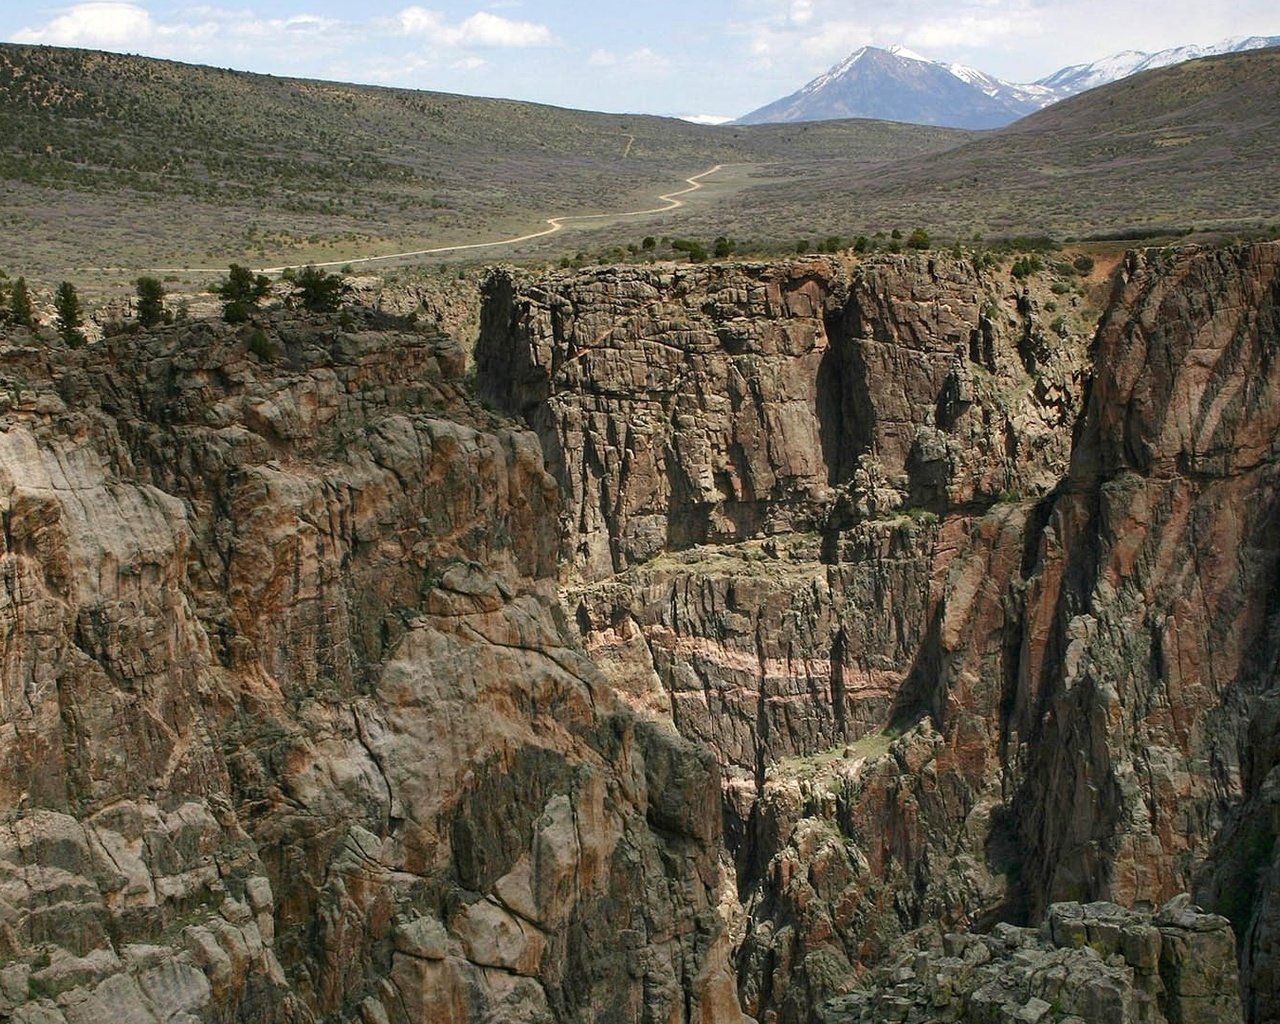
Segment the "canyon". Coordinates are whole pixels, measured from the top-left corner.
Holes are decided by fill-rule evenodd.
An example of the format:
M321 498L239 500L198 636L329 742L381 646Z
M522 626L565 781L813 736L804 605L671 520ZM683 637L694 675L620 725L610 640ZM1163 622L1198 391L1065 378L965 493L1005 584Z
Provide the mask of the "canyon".
M1280 1018L1280 706L1276 436L1280 421L1280 243L1133 251L1090 287L941 253L534 272L495 268L483 282L476 347L431 323L357 307L340 319L276 311L243 328L199 320L65 350L13 332L0 352L0 622L0 1018L21 1022L584 1022L834 1024L863 1020L1263 1022Z

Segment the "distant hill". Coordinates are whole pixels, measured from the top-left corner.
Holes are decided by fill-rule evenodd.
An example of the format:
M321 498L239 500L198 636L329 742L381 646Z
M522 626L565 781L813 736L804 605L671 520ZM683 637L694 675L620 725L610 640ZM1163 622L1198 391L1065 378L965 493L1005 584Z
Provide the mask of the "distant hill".
M219 267L232 260L255 266L293 265L507 237L540 229L547 216L651 208L657 194L679 188L682 179L718 163L757 164L795 157L871 163L935 151L965 140L961 132L866 121L807 127L713 128L668 118L583 112L521 102L283 78L93 51L0 44L0 191L3 195L0 270L51 275L72 268ZM573 252L580 241L567 231L543 249Z
M1212 46L1185 46L1152 53L1129 50L1092 63L1066 67L1034 83L1020 85L1006 82L979 70L961 64L933 61L898 46L887 50L874 47L863 47L797 92L739 118L741 124L793 122L858 117L973 129L1000 128L1051 103L1139 72L1180 63L1192 59L1280 45L1280 37L1251 37L1225 40Z
M761 231L783 228L772 212L787 211L794 232L812 231L819 224L844 233L924 227L936 237L1051 235L1057 238L1138 237L1191 230L1255 229L1280 226L1274 170L1280 165L1280 49L1272 48L1196 60L1137 74L1056 103L1015 123L942 152L870 169L852 168L824 176L762 184L739 199Z

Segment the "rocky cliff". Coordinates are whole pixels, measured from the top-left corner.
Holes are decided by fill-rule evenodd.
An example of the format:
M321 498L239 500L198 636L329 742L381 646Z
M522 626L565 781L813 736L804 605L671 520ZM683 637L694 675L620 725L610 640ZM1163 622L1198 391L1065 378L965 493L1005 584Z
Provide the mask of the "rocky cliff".
M1093 324L1078 301L1053 318L1049 303L1072 289L1045 277L1027 287L945 257L883 258L852 266L833 259L664 271L610 270L535 280L501 272L490 280L477 360L483 394L536 429L565 501L560 523L561 579L584 643L620 694L713 752L724 769L726 842L735 859L742 909L734 931L743 1008L764 1020L806 1021L924 925L983 929L1000 920L1033 925L1056 900L1109 900L1142 908L1188 890L1234 923L1251 1020L1276 1016L1274 874L1276 479L1277 247L1135 253L1123 267L1090 349Z
M275 313L242 328L197 321L63 351L15 330L0 350L0 1018L30 1024L202 1022L738 1024L868 1020L1266 1022L1280 1016L1280 923L1276 439L1280 416L1280 245L1134 253L1119 270L1100 322L1075 281L926 256L488 276L473 372L456 340L381 312L352 310L338 321Z
M380 319L349 328L281 317L265 325L270 359L248 329L200 324L117 338L78 353L24 345L21 333L4 352L0 467L3 738L0 742L0 1018L24 1022L362 1021L732 1021L737 1008L722 917L718 767L707 753L624 710L567 632L555 597L557 492L533 435L487 414L462 390L463 352L447 338Z

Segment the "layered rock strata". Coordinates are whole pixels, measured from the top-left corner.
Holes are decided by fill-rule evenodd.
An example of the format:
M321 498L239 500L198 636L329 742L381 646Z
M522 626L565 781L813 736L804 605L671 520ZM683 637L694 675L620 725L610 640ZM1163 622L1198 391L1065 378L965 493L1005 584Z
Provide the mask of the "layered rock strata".
M585 644L618 691L712 751L724 767L726 820L743 902L736 967L744 1007L764 1020L802 1021L926 921L964 928L1031 920L1064 898L1158 904L1189 888L1237 928L1251 1020L1274 1016L1273 749L1265 723L1274 721L1276 525L1277 246L1135 253L1120 270L1093 347L1091 379L1084 310L1047 316L1071 285L1059 276L1023 284L941 257L808 260L765 266L600 271L535 280L500 272L489 281L477 359L481 393L535 428L562 493L562 581Z

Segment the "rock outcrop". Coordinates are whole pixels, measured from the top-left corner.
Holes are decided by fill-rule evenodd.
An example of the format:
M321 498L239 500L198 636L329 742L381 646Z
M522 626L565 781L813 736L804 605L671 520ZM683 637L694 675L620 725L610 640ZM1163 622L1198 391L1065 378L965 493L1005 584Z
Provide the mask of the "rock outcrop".
M1020 284L942 257L881 258L851 266L831 258L761 266L601 271L532 281L504 272L491 278L477 358L482 394L536 429L565 499L561 527L562 581L585 644L620 694L712 750L725 769L726 824L743 902L736 967L744 1008L764 1020L803 1021L923 924L984 929L999 921L1028 923L1062 899L1158 904L1185 890L1230 917L1239 937L1249 1017L1266 1021L1274 1005L1273 793L1275 664L1276 484L1277 246L1135 253L1123 267L1089 358L1082 307L1044 323L1069 281Z
M863 1021L899 1021L908 1024L946 1024L962 1022L993 1024L1048 1024L1052 1022L1113 1021L1119 1024L1211 1024L1241 1020L1234 938L1227 919L1203 913L1184 896L1169 902L1157 915L1137 913L1109 903L1053 904L1039 930L999 924L988 934L950 934L942 937L940 949L928 945L867 977L858 992L834 1000L822 1009L825 1024L852 1024Z
M24 1022L362 1021L732 1021L738 1010L720 904L733 874L721 866L718 768L707 753L624 710L567 633L555 595L558 495L534 436L486 413L462 390L463 352L448 338L374 317L354 331L281 317L265 325L271 361L247 353L252 330L200 323L114 339L78 353L11 346L0 358L4 397L0 437L2 737L0 744L0 1018Z
M77 352L27 344L19 331L0 354L0 1018L25 1024L251 1022L535 1024L845 1024L854 1020L1265 1022L1280 1016L1280 639L1275 598L1280 582L1280 244L1135 253L1124 262L1100 322L1062 267L1022 279L938 254L488 277L473 392L459 344L385 312L350 311L341 322L273 314L242 328L199 322L114 337Z

